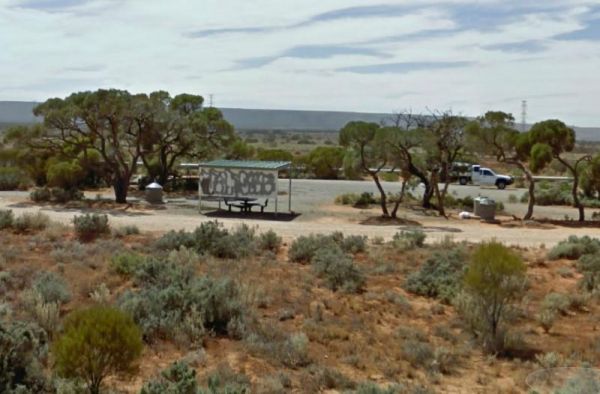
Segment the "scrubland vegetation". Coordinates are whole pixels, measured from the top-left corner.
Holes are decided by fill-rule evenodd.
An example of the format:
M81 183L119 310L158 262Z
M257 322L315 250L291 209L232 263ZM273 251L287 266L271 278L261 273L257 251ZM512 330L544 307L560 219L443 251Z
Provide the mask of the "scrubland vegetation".
M598 365L600 338L596 332L600 278L600 240L587 237L570 237L552 249L507 247L491 240L480 244L458 243L449 238L439 243L426 243L426 234L418 229L400 231L389 241L336 233L305 235L286 242L272 231L259 233L248 225L226 230L219 222L204 222L193 231L169 232L159 236L141 233L137 228L112 228L105 216L92 214L77 217L72 226L58 225L43 215L13 215L11 211L0 211L0 295L0 346L0 392L42 392L241 393L316 392L328 390L351 393L528 392L526 378L531 373L552 368ZM585 377L574 376L568 387L586 384Z

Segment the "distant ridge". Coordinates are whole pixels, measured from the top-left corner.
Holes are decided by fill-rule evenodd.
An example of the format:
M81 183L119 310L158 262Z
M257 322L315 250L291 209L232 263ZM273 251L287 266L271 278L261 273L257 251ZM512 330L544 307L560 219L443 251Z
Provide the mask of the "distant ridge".
M275 110L264 109L220 108L226 119L232 123L240 131L255 130L337 131L350 121L365 121L378 123L391 116L391 114L381 113L369 113L334 111ZM12 124L16 123L25 124L40 121L31 113L37 102L0 101L0 124ZM600 127L575 127L578 139L595 142L600 141Z

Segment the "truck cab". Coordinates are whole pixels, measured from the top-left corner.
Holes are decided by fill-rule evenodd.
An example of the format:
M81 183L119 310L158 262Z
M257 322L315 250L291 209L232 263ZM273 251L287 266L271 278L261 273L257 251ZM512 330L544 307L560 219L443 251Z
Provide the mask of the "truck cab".
M478 184L482 186L495 186L499 189L505 189L506 186L514 183L514 179L512 177L505 175L496 174L492 169L483 167L479 165L472 165L472 174L471 179L473 184Z

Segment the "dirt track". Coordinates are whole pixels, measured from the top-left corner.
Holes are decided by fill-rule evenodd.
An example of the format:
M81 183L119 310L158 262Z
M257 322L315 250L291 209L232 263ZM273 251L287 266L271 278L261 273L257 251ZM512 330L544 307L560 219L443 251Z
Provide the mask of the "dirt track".
M495 224L481 223L475 220L443 219L435 217L418 217L411 214L405 216L422 224L422 229L427 233L429 243L451 235L456 240L480 241L495 238L505 243L526 246L552 245L572 234L581 235L600 236L600 229L543 226L551 228L508 228ZM257 226L259 231L273 230L287 239L310 233L327 233L340 230L346 234L366 235L370 237L382 237L389 240L396 232L411 226L391 225L362 225L351 217L359 218L368 215L377 215L377 211L362 212L352 208L331 206L334 215L299 219L290 221L253 220L221 217L217 219L227 227L233 227L241 223ZM158 232L183 229L192 230L202 222L216 218L200 215L189 208L181 211L163 210L99 210L108 213L112 226L135 225L143 231ZM15 213L43 211L55 221L70 223L74 215L80 214L83 210L52 207L40 207L25 203L23 198L10 197L0 194L0 209L12 209Z

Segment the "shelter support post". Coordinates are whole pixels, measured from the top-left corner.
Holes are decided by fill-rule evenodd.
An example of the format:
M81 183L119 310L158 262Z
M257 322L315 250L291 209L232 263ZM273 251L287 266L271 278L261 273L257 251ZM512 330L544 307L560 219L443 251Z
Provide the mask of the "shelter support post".
M288 211L291 213L292 190L292 179L293 167L290 166L289 173L288 195Z

